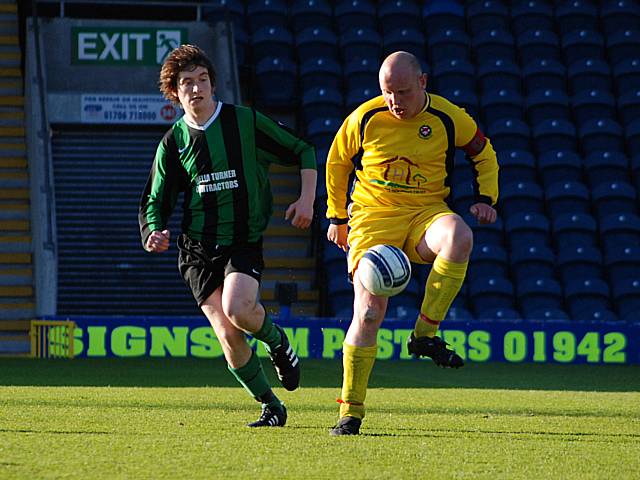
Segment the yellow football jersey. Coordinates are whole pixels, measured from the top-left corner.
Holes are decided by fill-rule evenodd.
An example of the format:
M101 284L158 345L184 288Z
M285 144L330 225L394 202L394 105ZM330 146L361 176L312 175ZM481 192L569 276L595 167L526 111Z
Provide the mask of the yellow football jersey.
M426 101L423 110L411 119L398 119L389 112L382 95L362 104L346 118L336 135L330 149L326 167L326 178L328 197L327 218L347 219L347 198L349 186L349 177L355 168L356 180L350 199L359 206L375 206L421 207L429 204L442 202L449 196L448 176L453 169L455 148L463 148L473 163L475 187L477 201L494 205L498 197L498 165L495 152L489 140L479 130L474 120L462 109L440 96L426 93Z

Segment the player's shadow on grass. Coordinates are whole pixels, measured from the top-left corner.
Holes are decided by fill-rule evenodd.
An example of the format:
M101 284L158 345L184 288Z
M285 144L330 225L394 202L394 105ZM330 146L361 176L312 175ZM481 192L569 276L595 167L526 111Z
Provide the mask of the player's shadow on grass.
M586 365L479 363L469 363L463 368L455 370L437 368L429 361L377 361L374 367L369 384L370 388L455 388L529 390L556 390L630 392L640 391L640 365ZM237 381L229 374L224 359L166 358L152 358L144 357L134 359L112 358L81 358L73 360L0 359L0 385L31 386L127 386L150 387L238 387ZM339 389L342 381L342 366L340 360L302 359L302 388L322 387ZM263 366L273 386L280 387L268 359L263 359Z

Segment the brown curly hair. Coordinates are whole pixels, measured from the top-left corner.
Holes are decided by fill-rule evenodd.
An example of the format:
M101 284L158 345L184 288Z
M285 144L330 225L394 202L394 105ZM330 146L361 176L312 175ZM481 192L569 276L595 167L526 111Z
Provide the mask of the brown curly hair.
M203 67L207 69L212 87L215 87L216 77L216 73L213 65L203 50L194 45L184 44L174 49L166 58L161 68L158 85L165 98L174 104L179 106L179 101L177 93L177 84L178 76L181 71L191 71L198 67Z

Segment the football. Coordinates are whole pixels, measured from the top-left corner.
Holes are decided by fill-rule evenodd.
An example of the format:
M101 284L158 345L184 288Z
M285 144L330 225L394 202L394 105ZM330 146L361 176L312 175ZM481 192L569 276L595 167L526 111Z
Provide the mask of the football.
M411 275L411 267L410 262L406 254L400 249L394 246L381 244L370 248L365 252L360 261L357 269L359 278L364 287L370 292L375 295L388 297L396 295L404 290L409 282Z

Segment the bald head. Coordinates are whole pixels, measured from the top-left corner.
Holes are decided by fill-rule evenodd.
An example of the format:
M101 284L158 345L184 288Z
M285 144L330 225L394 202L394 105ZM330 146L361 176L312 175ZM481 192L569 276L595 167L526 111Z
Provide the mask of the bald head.
M422 74L422 70L419 62L413 54L403 51L397 51L386 57L381 66L379 74L380 77L390 75L403 73L418 76Z
M380 68L379 75L380 87L386 103L391 113L398 119L405 119L412 118L421 111L425 103L426 76L422 71L420 64L416 57L409 52L399 51L391 54L384 60Z

